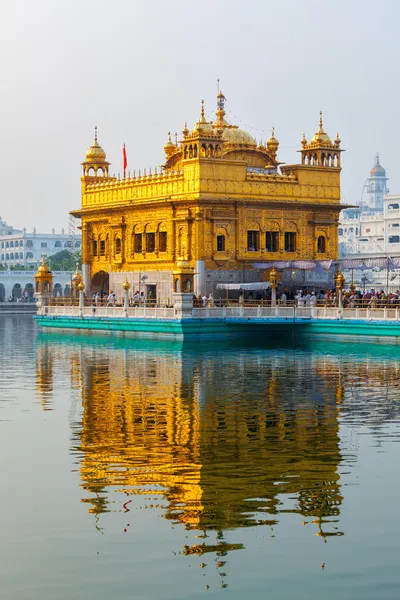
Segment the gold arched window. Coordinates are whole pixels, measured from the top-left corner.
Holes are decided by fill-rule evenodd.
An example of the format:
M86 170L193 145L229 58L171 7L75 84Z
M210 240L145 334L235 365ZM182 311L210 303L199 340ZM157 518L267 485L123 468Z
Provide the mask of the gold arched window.
M318 237L317 244L317 252L320 253L326 253L326 240L325 236L322 235Z

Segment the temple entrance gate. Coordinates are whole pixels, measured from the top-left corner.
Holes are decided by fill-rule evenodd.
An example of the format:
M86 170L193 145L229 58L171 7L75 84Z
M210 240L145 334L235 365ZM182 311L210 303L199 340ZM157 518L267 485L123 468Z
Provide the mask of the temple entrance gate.
M108 296L109 292L109 274L103 271L99 271L92 277L91 284L91 292L94 293L98 292L102 298L103 297Z

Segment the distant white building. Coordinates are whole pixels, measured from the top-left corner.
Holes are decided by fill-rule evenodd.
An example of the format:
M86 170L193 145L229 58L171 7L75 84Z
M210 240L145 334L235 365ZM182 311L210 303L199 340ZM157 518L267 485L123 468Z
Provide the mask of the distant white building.
M392 196L388 194L386 171L380 164L378 153L370 173L370 177L365 182L363 196L359 207L342 211L338 228L339 242L339 257L360 256L383 256L388 253L400 251L400 246L394 247L394 235L400 231L396 229L399 225L393 218L395 214L392 208L392 204L397 202L391 199L399 196Z
M81 235L65 233L63 229L57 235L54 229L51 234L38 234L35 229L29 234L25 228L22 230L18 230L9 225L0 218L0 266L15 266L20 265L25 268L35 268L41 259L43 254L48 257L62 250L67 249L71 251L77 250L81 248Z
M386 171L380 164L379 159L379 154L377 153L374 165L370 171L370 177L365 181L362 197L360 203L361 212L383 212L383 202L384 198L388 193Z
M377 155L374 165L364 186L364 191L360 206L356 208L343 210L340 216L338 232L339 240L339 258L395 258L400 256L400 194L389 194L385 169L381 166ZM400 270L393 270L388 274L386 268L376 268L365 270L355 270L352 274L355 283L363 287L386 288L390 291L394 291L400 288Z

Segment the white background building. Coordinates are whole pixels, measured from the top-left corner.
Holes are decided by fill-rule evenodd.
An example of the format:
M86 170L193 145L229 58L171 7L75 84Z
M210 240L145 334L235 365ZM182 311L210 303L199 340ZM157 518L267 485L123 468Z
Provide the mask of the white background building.
M35 268L40 261L43 254L47 257L65 249L72 251L81 249L81 236L76 234L66 233L63 230L57 235L54 229L51 234L38 234L35 229L30 233L25 230L16 230L0 219L0 266L12 266L21 265L25 268Z
M28 300L33 301L34 285L34 276L37 270L27 271L7 270L5 271L0 271L0 302L11 300L16 301L25 296L25 291L27 292ZM71 279L73 275L73 271L53 271L53 296L69 296L71 287Z

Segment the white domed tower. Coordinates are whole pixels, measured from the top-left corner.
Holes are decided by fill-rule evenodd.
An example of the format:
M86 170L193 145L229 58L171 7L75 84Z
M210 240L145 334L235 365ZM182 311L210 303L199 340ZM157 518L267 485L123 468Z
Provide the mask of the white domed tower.
M362 209L367 211L378 212L383 212L383 198L388 193L386 171L380 164L379 159L379 154L377 153L374 166L370 171L370 177L366 180L365 189L364 187L366 193L361 203Z

